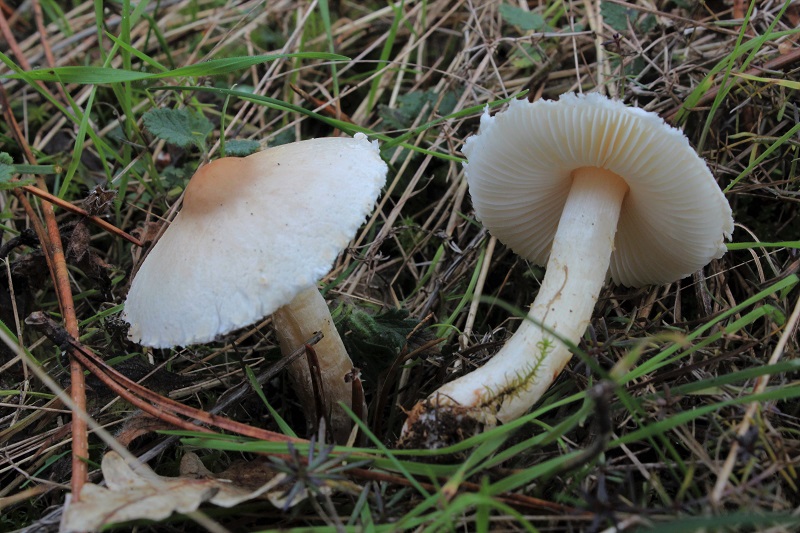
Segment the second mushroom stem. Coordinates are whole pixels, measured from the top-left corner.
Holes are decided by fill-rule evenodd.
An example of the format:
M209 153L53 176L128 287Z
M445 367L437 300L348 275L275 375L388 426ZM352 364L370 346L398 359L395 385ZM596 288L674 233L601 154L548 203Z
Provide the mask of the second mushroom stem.
M494 425L498 421L508 421L525 414L550 386L572 356L569 344L576 345L587 328L594 307L607 275L621 206L629 186L618 176L603 169L586 167L575 171L571 188L554 239L543 282L527 316L513 336L486 365L440 388L433 396L438 406L457 405L474 408L473 417L488 425Z
M314 347L318 360L321 379L323 414L329 422L331 431L337 443L345 443L349 435L352 422L344 410L339 405L339 401L351 408L352 394L352 384L344 378L353 368L352 362L335 327L326 302L315 286L301 292L292 302L273 313L273 324L284 356L302 346L304 342L316 332L321 332L323 337ZM311 374L306 358L300 358L289 365L288 370L297 390L297 394L309 418L315 411L314 393ZM310 420L315 425L318 420Z

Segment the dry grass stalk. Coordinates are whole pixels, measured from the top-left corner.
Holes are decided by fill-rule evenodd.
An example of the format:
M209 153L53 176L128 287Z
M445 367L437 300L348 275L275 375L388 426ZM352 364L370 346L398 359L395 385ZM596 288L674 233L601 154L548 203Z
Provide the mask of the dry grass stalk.
M514 3L433 0L386 4L329 3L331 26L325 24L320 2L180 0L149 4L125 38L140 57L115 51L107 66L154 71L141 55L169 68L240 55L332 50L352 59L341 63L283 58L217 77L107 85L33 83L0 77L19 128L16 140L9 119L0 124L0 148L20 163L36 159L76 171L62 199L75 204L99 182L118 190L120 200L106 216L111 225L148 242L178 210L185 177L200 161L220 155L219 137L273 142L333 134L348 123L395 138L408 133L406 148L385 150L390 179L380 205L322 284L329 301L370 313L401 307L418 321L432 314L427 337L383 360L362 360L367 400L384 408L369 419L381 443L393 443L408 408L445 382L484 363L519 324L515 312L533 300L541 274L491 240L474 219L460 163L452 158L476 128L482 106L529 90L528 97L554 98L567 91L603 91L654 112L682 127L708 163L734 207L735 243L763 242L736 248L698 275L666 286L636 290L607 286L602 293L589 332L581 344L591 361L575 364L538 406L536 415L483 459L464 451L465 471L438 465L450 480L450 506L422 509L427 494L438 494L436 482L374 470L360 478L365 505L352 519L395 524L413 509L423 518L408 527L463 523L465 528L519 529L523 519L543 529L625 527L708 517L701 526L717 526L735 508L742 519L789 514L797 503L797 336L790 333L798 267L797 134L798 33L800 10L782 2L730 5L607 1ZM220 343L172 352L144 352L126 342L114 319L136 261L127 242L93 227L87 250L107 265L104 279L68 255L58 276L50 275L34 244L12 248L0 273L0 298L14 289L14 307L0 299L0 320L13 331L32 310L58 312L57 301L75 293L74 336L107 358L133 354L195 380L180 401L204 409L243 379L245 366L263 370L275 360L276 341L268 319ZM29 379L15 355L0 351L0 390L12 391L0 405L0 483L7 497L33 476L62 485L71 475L64 461L46 462L67 449L68 435L58 429L58 405L36 379ZM14 11L0 1L3 53L25 69L35 66L103 65L114 43L97 27L93 1L72 1L60 13L34 1ZM63 239L68 250L75 214L38 212L28 197L0 191L2 244L30 225L44 242ZM150 135L142 126L141 115L151 108L190 108L215 124L204 151L178 148ZM283 379L273 379L264 389L265 397L290 427L303 428L303 417ZM54 346L19 327L21 343L57 381L67 382ZM89 410L102 425L117 425L130 414L99 387L89 391ZM232 419L280 431L261 400L239 400L225 413ZM57 490L33 500L24 500L3 511L15 528L30 525L20 518L62 501ZM314 526L330 512L322 507L302 516L255 518L241 527ZM590 383L606 376L618 380L616 395L605 410L582 403ZM603 418L613 429L602 454L574 467L571 451L592 449L599 437L592 424ZM494 499L527 514L523 518L474 503L454 506L482 494L482 479L504 496ZM259 97L273 98L346 121L332 126L294 111L257 103ZM117 37L127 32L121 4L107 4L102 29ZM334 495L341 522L346 524L359 495ZM214 87L247 89L254 98L240 99L213 92ZM150 90L168 84L194 84L195 91ZM80 134L80 116L92 101L87 135ZM731 308L737 312L712 327L703 328ZM403 484L411 487L402 498L391 499ZM145 438L131 445L142 450L152 442ZM784 282L783 290L761 292ZM475 113L448 115L471 107Z

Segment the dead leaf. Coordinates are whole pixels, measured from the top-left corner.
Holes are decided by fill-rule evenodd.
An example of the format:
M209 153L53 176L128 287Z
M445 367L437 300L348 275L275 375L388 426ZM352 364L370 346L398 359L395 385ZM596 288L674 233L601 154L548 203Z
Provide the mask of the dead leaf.
M101 185L97 185L83 201L84 207L89 214L95 216L100 216L109 211L117 194L116 191L104 189Z
M131 442L140 436L156 431L174 429L174 426L141 412L139 412L125 420L121 429L116 435L118 442L123 446L127 448Z
M145 222L144 225L133 230L132 234L138 238L142 242L146 244L154 242L162 228L164 223L160 221L153 221Z
M73 260L80 269L91 279L96 282L102 294L109 298L108 293L111 286L111 281L109 277L108 272L111 267L91 248L91 237L86 219L81 219L74 226L70 235L65 251L69 259Z
M213 478L218 480L232 483L236 486L249 490L254 490L268 484L273 488L263 495L276 507L285 510L295 506L308 498L308 492L305 488L295 492L289 500L290 490L283 482L286 478L285 474L275 472L271 463L266 458L260 457L250 461L237 461L233 463L225 470L218 474L211 473L196 454L190 452L185 454L181 460L180 471L181 476L192 478ZM324 486L319 489L323 492L330 493L330 489ZM277 477L278 481L274 482Z
M255 459L234 461L227 469L217 474L210 473L202 464L195 454L185 454L180 467L180 475L190 477L213 477L220 480L225 480L245 489L254 490L270 482L277 474L273 468L272 463L263 457L256 457ZM187 459L187 455L197 458L196 463Z
M146 246L142 247L131 247L130 253L132 257L134 268L130 278L132 278L146 256L145 252L148 244L155 241L163 226L163 222L157 221L155 222L146 222L143 226L136 229L131 232L132 235L140 240Z
M202 503L207 502L224 507L230 507L259 496L279 485L284 479L284 474L278 474L267 483L254 491L241 488L233 483L213 478L163 477L157 475L144 465L138 465L135 470L118 454L112 451L105 455L102 462L102 470L107 487L86 483L81 493L81 502L67 504L61 531L94 531L105 525L139 519L163 520L175 512L188 513L195 511ZM200 462L196 455L187 453L184 457L187 464L185 470L197 473L210 474Z

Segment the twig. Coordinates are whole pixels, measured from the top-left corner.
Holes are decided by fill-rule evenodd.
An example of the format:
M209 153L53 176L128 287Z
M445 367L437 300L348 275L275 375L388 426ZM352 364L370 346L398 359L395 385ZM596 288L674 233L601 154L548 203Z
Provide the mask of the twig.
M97 216L92 215L82 208L53 195L48 192L37 187L27 185L20 187L25 191L58 206L73 213L86 217L88 221L112 234L122 238L139 247L145 245L142 241L118 228L107 221Z
M26 70L31 70L31 66L25 55L20 48L18 43L14 35L2 10L0 10L0 35L7 41L9 48L17 59L17 61L22 68ZM44 82L40 80L36 82L42 91L49 95L51 99L55 100L55 97L46 86Z
M75 404L72 400L39 365L28 356L4 331L0 329L0 342L5 344L30 366L32 371L44 385L56 395L63 405L67 406L72 412L74 416L80 417L110 448L120 454L130 464L137 464L137 459L104 428L91 418L85 409ZM210 530L218 530L213 526L217 524L200 511L196 511L188 516ZM65 507L61 506L56 514L63 513ZM159 483L159 478L153 478L153 483ZM53 513L46 516L52 517Z
M55 343L68 351L107 386L122 398L155 417L182 429L212 432L206 428L198 427L183 419L179 415L192 418L206 424L253 438L275 442L296 442L301 440L278 433L243 424L202 410L190 407L156 393L127 377L109 365L42 312L35 312L26 319L26 323L38 328Z
M314 412L311 417L307 417L307 423L313 434L319 430L321 418L328 422L328 413L325 412L323 399L326 395L321 374L319 361L315 350L309 344L305 348L306 364L308 366L314 402Z
M293 83L290 83L290 88L298 95L312 104L322 113L338 120L350 123L354 123L351 117L344 113L343 114L339 108L339 100L336 101L336 108L331 108L331 102L326 102L313 96L298 86Z
M43 14L40 2L39 0L33 0L33 8L36 25L40 36L43 50L49 67L54 68L58 65L57 64L50 45L46 29L45 27ZM64 89L62 84L56 84L58 90L64 102L68 102L69 100ZM25 68L30 68L30 65Z
M44 201L40 204L45 223L44 228L39 222L35 212L20 190L15 189L15 193L25 208L27 214L32 220L50 271L66 329L76 339L79 335L79 330L64 252L59 230L52 203ZM85 420L80 417L77 412L73 412L72 465L72 475L71 488L75 501L79 500L80 492L88 477L88 430ZM0 105L16 140L31 164L36 164L36 160L14 116L5 87L0 84ZM72 383L72 400L79 409L85 411L86 406L85 383L83 369L77 361L70 359L70 371ZM38 189L47 190L46 184L41 176L36 177Z
M437 345L447 340L446 338L436 338L418 347L411 352L405 353L408 344L405 345L402 352L396 357L387 371L385 376L381 383L375 396L373 412L373 431L377 434L381 435L383 424L383 413L388 398L389 388L394 383L394 379L400 367L407 361L433 348Z
M259 386L274 377L291 363L306 353L306 345L315 345L321 338L321 333L317 333L291 354L286 357L282 357L268 368L255 377L255 383ZM212 414L218 414L243 398L247 393L252 391L253 387L248 379L244 379L238 386L225 392L218 398L217 402L208 412ZM179 436L169 436L138 457L143 463L157 456L178 440ZM194 424L200 424L196 420Z
M496 237L491 236L485 249L484 258L473 293L472 299L462 333L459 336L459 343L462 350L468 347L470 337L477 313L486 279L492 262L493 254L497 241Z
M46 336L61 347L69 350L95 375L122 397L155 417L185 429L213 434L214 432L203 427L195 425L177 417L175 413L193 417L198 421L208 423L229 431L248 437L275 442L309 442L303 439L294 438L236 422L229 419L183 405L154 393L108 366L87 348L70 336L63 328L39 311L26 318L27 323L41 329ZM498 497L502 500L529 508L544 509L560 512L576 512L573 508L527 496L512 494L503 494ZM391 474L358 468L354 468L347 472L360 478L389 482L407 486L411 484L408 479ZM481 490L477 483L462 482L461 486L472 491ZM136 394L147 393L148 401L144 401L132 394L128 390ZM305 345L289 357L295 357L305 353ZM422 484L431 490L437 490L432 484Z
M720 504L739 453L740 446L738 441L734 440L725 462L717 477L717 481L710 496L710 502L716 506ZM783 354L785 346L793 336L800 317L800 297L798 297L792 314L787 322L783 332L771 355L767 365L775 365ZM760 404L756 402L751 402L748 407L737 431L737 437L741 438L749 431L755 414ZM758 377L755 385L752 394L760 394L765 390L771 376L767 374Z
M763 74L764 71L775 70L781 70L800 60L800 47L786 54L776 57L762 65L748 69L744 74L750 76L757 76ZM700 98L694 106L698 107L702 106L714 100L722 87L718 85L706 91ZM665 122L673 123L685 105L681 104L663 115ZM744 82L746 78L736 77L730 80L733 86L738 86Z

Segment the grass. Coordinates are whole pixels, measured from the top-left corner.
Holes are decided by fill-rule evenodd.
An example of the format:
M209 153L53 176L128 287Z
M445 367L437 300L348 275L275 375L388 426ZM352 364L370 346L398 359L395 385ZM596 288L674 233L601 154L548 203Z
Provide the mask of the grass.
M214 1L116 3L36 0L13 12L1 1L0 82L20 130L0 120L0 150L12 158L12 174L35 173L50 191L69 203L81 203L98 184L116 193L100 210L114 226L148 241L162 219L171 219L193 169L241 139L273 144L360 130L377 139L391 171L379 206L321 284L363 373L370 415L358 423L366 439L353 448L316 446L314 470L301 467L311 445L264 442L234 436L179 432L148 461L159 474L176 475L183 451L194 449L215 472L265 454L283 459L276 467L312 494L286 511L258 499L229 510L204 505L204 518L173 517L168 524L138 524L146 530L223 527L229 530L510 531L790 531L798 528L798 339L796 327L800 217L797 200L800 58L800 9L791 3L585 2L496 3L434 0L393 3ZM442 450L401 450L394 446L407 410L445 382L486 361L516 328L518 312L533 301L542 272L493 240L473 217L459 147L476 130L485 105L497 110L516 95L550 98L574 90L599 90L656 113L681 128L705 158L732 206L737 226L727 254L692 277L665 286L634 289L607 285L574 361L528 415ZM63 387L69 374L60 350L24 321L33 310L62 321L58 292L38 245L24 231L48 216L33 195L0 189L0 331L18 341L16 351L0 345L0 530L55 526L70 478L70 446L63 407L17 355L21 350ZM150 351L127 342L118 318L139 249L59 207L55 217L64 243L80 341L130 375L152 363L169 372L144 383L191 406L211 410L240 382L250 383L278 362L277 343L268 321L206 346ZM282 372L276 372L258 394L247 394L223 410L230 419L306 438L305 419ZM138 426L141 416L89 378L88 413L138 455L169 438ZM151 135L142 118L153 109L186 109L210 124L210 133L183 147ZM88 443L93 472L109 445L93 432ZM354 309L377 317L367 326L348 318ZM401 308L407 321L379 313Z

